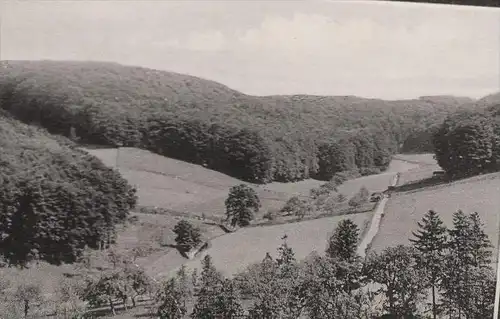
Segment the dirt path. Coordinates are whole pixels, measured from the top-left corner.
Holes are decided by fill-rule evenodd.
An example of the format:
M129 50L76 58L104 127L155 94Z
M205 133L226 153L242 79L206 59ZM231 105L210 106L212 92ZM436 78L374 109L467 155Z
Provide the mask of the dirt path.
M389 199L387 195L384 196L377 205L375 209L369 229L359 245L357 252L360 257L365 258L367 249L374 239L378 232L380 227L381 219L384 213L384 209ZM382 174L393 174L393 178L391 182L390 186L396 186L399 181L400 173L402 173L419 167L424 163L416 161L410 161L403 158L395 157L390 164L388 169Z
M362 240L358 247L358 255L365 259L366 254L366 250L371 243L378 232L382 216L383 215L385 206L389 198L385 195L378 203L372 218L371 224L369 229L365 236ZM394 173L394 177L391 183L391 186L395 186L399 179L399 175Z

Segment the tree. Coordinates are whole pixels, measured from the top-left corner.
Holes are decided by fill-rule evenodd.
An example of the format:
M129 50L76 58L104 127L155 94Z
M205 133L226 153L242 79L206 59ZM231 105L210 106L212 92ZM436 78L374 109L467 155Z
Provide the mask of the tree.
M487 275L482 271L488 271L491 252L488 251L491 246L487 237L484 233L480 219L477 213L467 215L460 210L453 214L453 228L449 230L448 254L446 256L446 263L444 269L444 274L441 286L447 312L451 315L457 313L459 316L463 314L467 315L477 311L477 300L488 300L487 294L490 293L488 289L481 291L477 287L482 285L487 287Z
M469 215L471 231L471 236L468 238L471 243L472 265L475 267L489 267L491 260L492 253L491 249L493 247L487 235L484 230L484 225L482 222L478 213L475 212Z
M369 256L365 264L365 274L370 281L381 286L376 292L376 294L383 294L386 298L384 304L384 308L389 314L398 318L403 318L410 317L417 313L417 306L422 300L425 295L425 290L428 285L425 270L418 267L417 264L418 257L417 252L413 247L398 245L399 246L386 248L381 254L374 253Z
M199 228L195 227L187 221L181 219L175 226L173 230L176 235L175 241L180 248L185 251L188 251L197 246L201 243L201 233Z
M338 224L333 234L329 239L327 248L326 253L330 258L337 258L344 261L351 261L355 260L357 256L356 252L358 243L359 229L357 225L353 223L351 219L342 219Z
M80 297L82 291L81 282L74 280L65 278L59 282L56 292L56 313L59 314L62 312L64 318L73 318L83 314L86 308L83 301Z
M158 317L162 319L180 319L184 318L185 314L187 313L187 309L185 303L185 299L180 289L179 289L177 280L175 278L171 278L164 283L160 292L157 297L159 304L157 311Z
M299 217L301 219L305 216L307 212L311 209L306 200L302 200L297 196L293 196L287 201L281 210L281 212L292 214Z
M359 191L349 200L348 205L356 209L368 201L369 196L369 192L365 186L362 186Z
M357 268L354 272L345 262L313 254L306 259L303 269L304 277L301 284L306 287L305 308L308 318L314 319L331 318L361 318L365 319L372 318L370 312L371 302L363 289L358 289L360 286L355 287L350 285L348 273L352 274L358 281L360 274Z
M343 194L339 193L337 196L337 201L340 203L342 203L346 201L347 199L347 197Z
M426 213L422 219L422 222L418 222L419 229L413 233L415 239L410 239L414 246L420 253L420 257L417 261L417 266L425 269L429 277L429 282L432 292L432 310L433 318L436 319L438 312L436 300L436 290L439 286L440 280L442 279L444 266L445 251L447 243L447 230L439 216L435 211L431 210Z
M228 197L225 201L226 211L227 217L233 227L237 225L243 227L249 225L251 220L254 218L254 214L258 212L261 206L259 198L254 190L245 184L239 184L241 185L234 186L230 189Z
M492 122L488 115L479 113L474 111L460 111L447 118L434 135L433 140L437 162L446 172L453 176L460 176L474 174L484 171L492 167L495 161L494 156L495 136Z
M198 319L215 319L217 314L216 310L217 298L221 293L224 279L222 275L218 272L212 262L210 255L206 255L202 261L202 270L200 274L199 281L195 292L196 300L193 310L191 314L191 318Z
M152 283L151 279L142 268L132 264L128 264L123 270L124 279L127 283L127 285L131 288L132 292L129 292L133 307L137 306L136 305L136 298L145 294L152 291Z
M333 142L321 144L318 148L318 159L319 169L316 178L323 180L330 180L336 173L349 170L355 168L355 153L354 146L346 141L342 141L341 144L337 142Z
M122 281L122 277L119 271L113 270L115 271L109 271L102 274L96 278L88 278L86 286L83 292L83 300L88 301L91 306L99 306L105 303L108 304L113 314L116 315L115 306L113 300L118 298L122 300L123 294Z
M33 303L40 302L42 299L42 292L41 288L38 284L30 283L23 283L18 286L14 295L15 299L22 302L24 307L24 314L25 318L28 318L29 312Z
M221 291L216 297L214 306L215 310L215 318L233 319L244 318L244 311L241 303L238 289L236 285L233 281L229 279L225 279L222 285Z

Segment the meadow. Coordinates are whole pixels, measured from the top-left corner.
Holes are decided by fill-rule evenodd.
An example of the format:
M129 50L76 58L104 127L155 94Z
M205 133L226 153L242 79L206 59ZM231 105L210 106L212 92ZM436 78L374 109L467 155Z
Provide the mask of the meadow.
M107 165L118 168L124 178L137 187L139 200L138 206L154 206L166 208L178 211L190 212L199 215L203 214L213 216L223 217L225 209L224 203L230 187L243 183L250 185L257 191L262 204L262 212L279 210L291 196L297 196L307 198L311 189L318 187L325 182L311 179L290 183L273 182L265 185L247 183L222 173L197 165L155 154L151 152L135 148L121 148L117 149L86 147L86 151L100 159ZM339 187L339 192L350 198L364 185L371 193L385 190L395 172L413 168L415 164L397 160L392 162L385 173L357 178L346 182Z
M493 250L493 260L496 260L498 252L498 234L500 218L498 212L498 195L500 191L500 173L491 173L448 183L400 192L393 193L386 207L379 231L371 245L371 250L379 251L389 246L400 244L409 244L409 239L426 212L432 209L439 213L445 224L451 228L452 222L452 214L460 209L466 213L478 212L485 226L485 230L495 248ZM401 173L400 185L407 183L414 183L432 176L432 172L439 168L430 155L422 155L412 158L424 163L418 168ZM405 157L411 160L410 156Z
M162 207L198 215L223 217L225 210L224 201L228 194L229 188L243 182L230 176L196 165L162 156L143 150L132 148L111 149L88 147L87 151L108 165L118 168L121 174L138 189L139 205ZM200 228L205 239L211 239L211 248L205 251L213 256L217 266L230 275L248 263L261 260L266 252L274 253L281 243L281 238L285 233L289 236L288 241L298 257L303 258L313 251L323 252L328 236L338 221L344 218L352 218L358 225L362 231L368 227L372 212L331 217L279 225L243 229L231 234L224 234L220 228L205 224L195 219L187 219ZM129 225L119 233L117 249L126 250L133 246L148 243L156 248L151 254L143 258L138 258L137 263L144 266L149 275L156 276L168 273L187 261L175 248L160 247L158 243L173 244L174 239L173 226L181 217L132 213L139 217L139 225ZM265 185L250 184L257 192L262 203L262 212L280 209L289 198L296 195L308 198L310 190L325 182L309 179L303 181L288 183L273 182ZM417 164L401 160L393 160L385 173L362 177L347 181L339 187L339 192L350 198L364 185L371 192L386 190L396 172L416 168ZM198 266L201 255L189 263Z
M277 249L283 242L282 238L286 235L286 240L288 244L294 251L296 259L300 260L304 258L314 251L322 255L326 247L328 238L330 237L339 221L346 218L350 218L359 228L363 228L366 221L371 217L371 213L360 213L347 216L339 216L273 226L247 228L239 231L216 238L211 243L211 247L198 256L202 259L205 254L209 254L213 259L215 266L227 276L233 275L243 270L250 264L260 262L265 256L268 251L274 259L277 255ZM186 262L186 266L191 269L199 267L200 263L199 258ZM159 274L160 277L164 274Z

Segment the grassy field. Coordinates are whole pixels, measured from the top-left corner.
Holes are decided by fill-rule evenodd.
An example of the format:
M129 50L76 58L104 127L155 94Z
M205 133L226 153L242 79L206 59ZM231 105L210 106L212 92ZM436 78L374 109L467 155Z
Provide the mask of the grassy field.
M326 248L327 240L340 220L347 218L353 220L360 228L364 228L364 222L370 218L370 213L364 213L362 214L354 214L346 216L340 216L274 226L258 227L243 229L237 232L225 235L212 240L212 246L197 258L186 263L187 268L193 269L200 266L200 260L205 254L209 254L213 259L215 266L226 275L230 276L242 270L249 264L261 261L268 251L273 257L277 257L277 249L282 243L282 236L287 235L287 243L294 251L297 259L303 259L313 251L323 253ZM166 272L158 275L167 274Z
M242 183L241 181L224 174L193 164L161 156L147 151L134 148L109 149L101 148L86 148L88 152L98 157L106 164L112 167L117 167L124 177L132 184L138 186L139 206L156 206L181 211L187 211L199 214L222 216L225 210L224 202L227 196L230 187ZM263 185L256 185L250 184L257 192L262 203L262 211L279 210L289 198L296 195L308 197L311 189L319 186L325 182L311 179L292 183L283 183L275 182ZM356 193L362 186L366 186L372 192L385 190L390 181L392 175L395 171L404 170L414 166L413 164L395 160L386 174L363 177L346 182L338 190L349 198Z
M224 214L224 201L231 186L242 183L236 179L200 166L160 156L147 151L131 148L111 149L89 149L89 152L98 157L109 166L118 167L123 176L138 187L139 205L156 206L201 214L220 216ZM205 238L214 238L209 252L214 254L216 262L223 267L231 267L229 260L236 260L235 267L225 270L229 273L250 261L260 260L268 250L273 254L280 244L280 239L285 231L288 235L290 243L300 258L304 257L313 250L323 251L329 232L333 231L336 222L343 217L332 217L298 223L255 228L242 230L236 233L222 236L221 230L213 226L202 225L199 221L192 221L201 227ZM141 226L133 225L122 231L119 236L118 247L124 250L134 243L147 242L153 243L156 249L149 257L137 260L153 275L166 272L181 265L185 260L176 250L168 248L160 248L156 243L160 241L173 241L174 235L171 229L177 221L170 216L138 214ZM264 185L251 185L258 193L263 205L262 211L279 209L293 195L308 196L310 189L320 185L324 182L310 179L294 183L281 183L275 182ZM419 165L404 161L394 160L386 173L351 180L340 186L339 191L348 197L353 196L363 185L372 192L386 190L395 172L412 169ZM370 213L351 215L363 230L371 217ZM239 243L245 244L245 249L230 249ZM191 263L199 263L199 257Z
M211 247L195 259L187 261L176 249L167 246L174 243L175 235L171 229L183 217L134 213L135 221L119 229L117 243L113 248L119 252L128 253L135 247L145 247L147 251L144 257L138 257L135 262L144 267L149 275L159 278L172 272L183 264L187 264L189 268L199 267L203 254L209 253L213 258L215 265L228 276L244 269L248 264L260 261L268 251L274 257L285 233L288 237L287 242L293 248L297 258L302 259L315 250L321 254L326 247L327 239L341 219L351 218L362 230L366 229L371 218L372 213L365 213L323 218L295 223L243 229L231 234L225 234L219 227L208 225L196 219L188 220L201 229L204 239L211 239ZM108 149L104 148L90 149L88 151L102 160L106 165L119 168L124 177L137 186L140 205L157 206L209 215L222 215L224 211L224 201L231 186L241 183L239 180L203 167L167 158L134 148ZM324 182L313 180L306 180L294 183L274 183L263 185L250 185L257 190L262 200L264 210L279 209L289 197L296 195L308 196L310 189L320 185ZM54 266L42 264L37 268L20 272L11 271L4 274L4 278L28 278L31 282L38 281L47 295L53 294L66 273L74 273L79 271L70 265ZM349 181L340 187L340 192L349 197L358 191L360 187L365 186L372 192L385 190L396 171L411 171L420 166L405 160L394 160L385 174L363 177ZM134 316L131 312L119 316Z
M500 173L494 173L470 178L445 184L412 189L408 191L394 193L386 207L379 231L372 244L371 249L378 251L386 247L401 244L408 244L414 230L416 230L417 224L428 210L432 209L438 212L445 223L451 228L452 222L452 214L460 208L466 213L478 212L484 222L486 232L495 247L494 252L494 260L496 260L498 245L499 218L498 209L498 194L500 194ZM413 182L433 176L431 172L439 168L430 155L406 155L407 160L421 161L422 165L418 168L401 173L401 184Z

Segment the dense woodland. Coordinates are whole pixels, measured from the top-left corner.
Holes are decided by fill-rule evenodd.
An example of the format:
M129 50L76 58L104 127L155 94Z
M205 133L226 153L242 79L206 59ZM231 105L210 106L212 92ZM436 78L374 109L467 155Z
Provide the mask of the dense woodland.
M25 123L36 123L54 134L61 134L79 142L112 146L134 146L150 150L159 154L199 164L251 182L294 181L312 177L328 181L336 172L364 168L384 169L408 136L440 123L459 106L473 101L466 98L444 97L424 97L412 100L387 101L346 96L329 97L300 95L259 97L246 95L214 82L180 74L100 62L3 61L0 68L0 100L3 109Z
M436 158L440 166L447 172L450 177L461 177L496 171L500 170L500 104L495 104L490 107L472 110L461 110L448 117L438 128L434 133L433 138L433 142Z
M0 204L0 253L11 264L22 264L34 259L42 259L54 263L75 261L85 246L96 248L110 244L114 241L115 224L126 219L129 209L136 204L135 190L115 171L106 167L96 158L76 148L74 143L63 137L56 137L39 128L21 123L3 113L0 117Z

